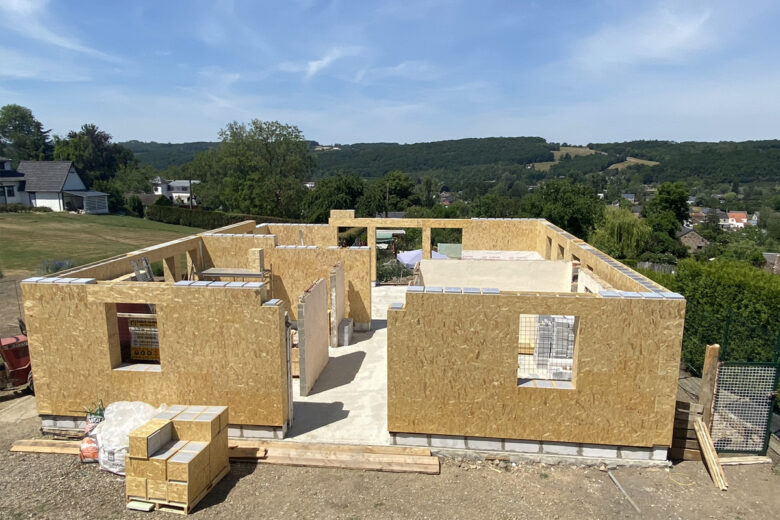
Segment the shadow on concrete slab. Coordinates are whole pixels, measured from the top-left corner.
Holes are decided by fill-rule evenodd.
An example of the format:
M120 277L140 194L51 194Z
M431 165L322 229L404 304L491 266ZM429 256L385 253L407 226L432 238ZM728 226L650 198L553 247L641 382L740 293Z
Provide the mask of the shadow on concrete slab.
M361 351L356 351L351 353L335 357L331 357L315 383L309 395L313 395L348 384L354 380L367 354Z
M294 417L292 430L288 431L287 438L292 438L339 421L345 419L349 414L349 410L344 410L344 403L340 401L329 403L303 402L296 401L294 404Z

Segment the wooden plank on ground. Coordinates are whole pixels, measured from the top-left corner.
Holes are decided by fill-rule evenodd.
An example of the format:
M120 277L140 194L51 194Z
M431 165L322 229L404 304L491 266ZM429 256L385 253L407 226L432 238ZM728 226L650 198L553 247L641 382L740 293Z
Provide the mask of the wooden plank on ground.
M423 447L397 446L389 445L385 446L379 445L356 445L325 443L310 443L290 441L268 440L247 440L229 439L229 447L260 447L268 449L277 448L292 450L341 452L388 454L417 455L430 456L430 449Z
M714 482L722 491L726 490L728 486L725 476L713 444L706 427L702 419L697 419L695 426L702 455L707 467Z
M80 441L69 441L38 439L29 439L27 440L18 440L14 442L10 450L13 452L37 453L54 454L61 454L78 455L80 450Z
M735 456L731 457L720 457L719 459L721 466L732 465L764 464L771 464L773 460L769 457L765 456Z

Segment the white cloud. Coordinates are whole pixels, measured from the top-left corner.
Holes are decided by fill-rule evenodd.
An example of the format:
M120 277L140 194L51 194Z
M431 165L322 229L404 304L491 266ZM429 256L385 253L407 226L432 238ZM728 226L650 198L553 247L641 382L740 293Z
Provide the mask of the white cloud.
M660 63L679 62L718 43L718 34L716 21L711 8L706 8L694 10L681 8L676 4L668 6L658 6L647 12L637 13L628 19L607 25L595 33L576 43L574 53L574 62L583 69L600 71L612 66L628 65L646 63Z
M33 79L54 82L77 81L87 81L91 79L89 75L82 71L77 67L70 64L23 53L8 48L0 47L0 62L2 66L0 70L0 79Z
M349 57L361 56L365 52L361 47L353 46L338 46L331 49L319 59L309 61L305 63L297 62L284 62L279 65L279 71L295 73L303 72L306 80L310 79L329 67L339 60Z
M54 23L46 15L45 8L49 0L0 0L0 24L7 29L15 32L24 37L32 39L51 45L72 51L88 55L109 61L118 61L117 58L82 44L77 40L54 31L49 27Z

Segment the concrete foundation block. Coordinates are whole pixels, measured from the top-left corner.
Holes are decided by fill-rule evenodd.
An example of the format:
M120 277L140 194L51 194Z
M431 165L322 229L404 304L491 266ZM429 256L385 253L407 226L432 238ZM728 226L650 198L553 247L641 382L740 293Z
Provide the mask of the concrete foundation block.
M41 416L42 427L45 428L54 428L56 425L55 419L51 416Z
M668 457L668 447L653 447L651 456L651 460L666 460Z
M396 444L400 445L415 446L429 446L429 442L427 434L401 433L395 433L394 436Z
M63 417L55 419L55 427L62 429L73 429L77 428L77 422L75 419Z
M653 449L652 448L632 447L620 447L620 457L625 459L642 460L649 460L651 457Z
M431 435L431 447L445 448L460 449L466 449L466 444L465 437L459 436L435 435Z
M228 437L231 438L241 438L242 436L242 429L241 425L228 425Z
M600 457L607 458L618 458L618 447L614 446L587 444L582 444L582 456L598 458Z
M561 455L572 455L574 456L579 455L580 449L580 445L573 443L552 442L548 442L542 442L542 453L545 453Z
M371 326L370 322L363 323L355 322L353 325L353 330L355 331L362 332L366 332L371 330Z
M242 425L242 437L248 439L277 439L275 429L276 428L264 426L246 425Z
M466 444L469 449L499 451L503 450L503 443L501 439L495 438L469 437L466 437Z
M509 451L525 453L540 453L541 442L537 441L517 440L511 439L506 439L504 442L504 450Z

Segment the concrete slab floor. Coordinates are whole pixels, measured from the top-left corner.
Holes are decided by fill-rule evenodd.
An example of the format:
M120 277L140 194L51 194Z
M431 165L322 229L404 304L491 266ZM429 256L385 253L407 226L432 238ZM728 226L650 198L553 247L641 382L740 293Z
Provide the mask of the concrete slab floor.
M294 411L293 427L287 433L286 439L305 442L352 443L379 445L390 445L391 439L387 430L387 331L386 324L387 310L392 303L405 303L406 286L382 286L372 288L372 313L374 318L371 332L353 332L352 345L329 349L330 358L309 396L300 397L298 378L293 380Z

